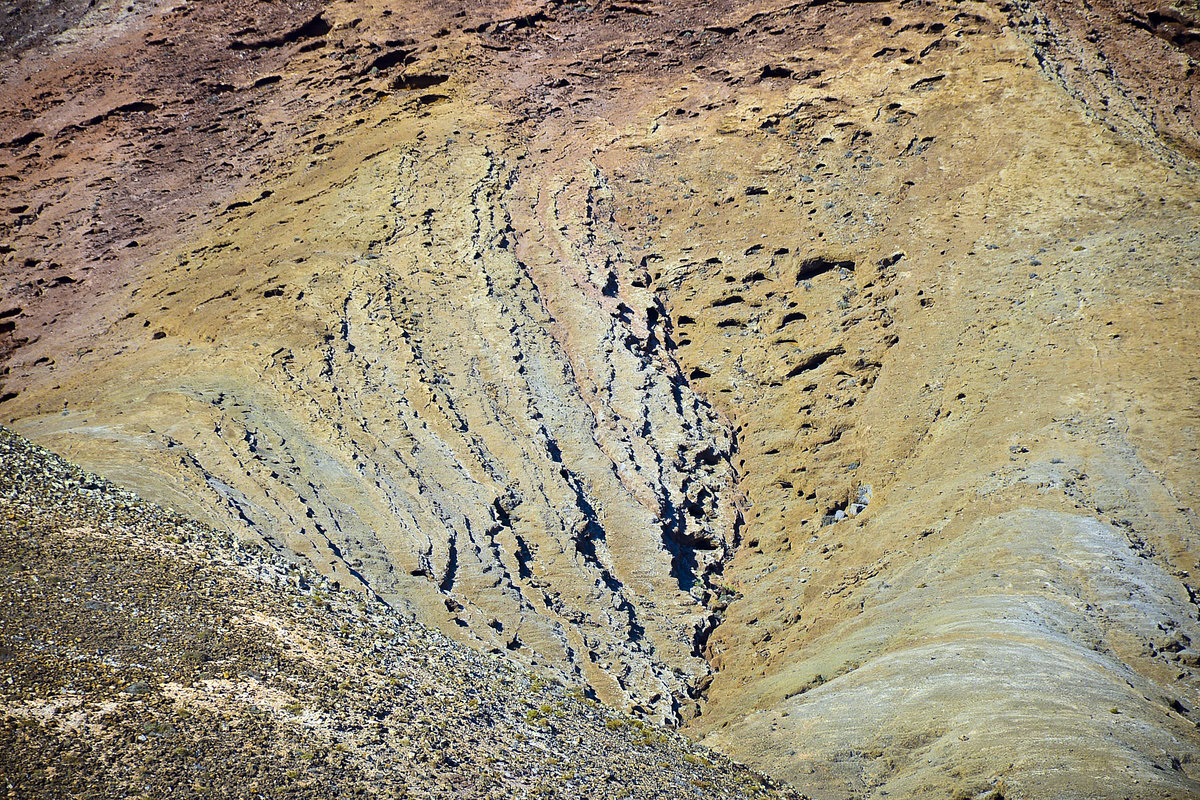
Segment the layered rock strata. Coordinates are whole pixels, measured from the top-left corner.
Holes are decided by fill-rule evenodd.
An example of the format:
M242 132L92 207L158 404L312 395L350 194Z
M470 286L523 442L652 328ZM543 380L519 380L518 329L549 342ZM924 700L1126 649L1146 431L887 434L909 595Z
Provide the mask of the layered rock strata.
M1111 1L1079 9L1064 3L915 2L516 4L500 7L206 4L133 12L96 8L55 38L48 27L6 67L6 190L14 200L4 240L4 419L28 436L190 515L307 558L320 570L460 637L586 684L602 699L673 722L818 797L895 795L1189 797L1198 790L1196 391L1197 218L1195 8ZM81 87L69 98L29 90L52 78ZM101 88L81 77L103 67L111 77Z
M0 634L0 767L9 797L287 797L474 798L538 797L669 798L698 795L726 798L796 798L800 796L673 733L612 712L570 688L517 669L511 660L479 653L332 584L327 578L268 551L162 510L0 429L0 597L6 612Z

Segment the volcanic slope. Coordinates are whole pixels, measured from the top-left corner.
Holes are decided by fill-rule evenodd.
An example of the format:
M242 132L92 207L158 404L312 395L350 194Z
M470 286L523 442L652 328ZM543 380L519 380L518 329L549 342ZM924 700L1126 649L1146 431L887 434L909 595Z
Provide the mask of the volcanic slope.
M799 798L796 794L666 730L606 710L574 688L548 682L502 658L478 653L281 557L163 510L0 429L0 600L5 607L0 664L0 769L10 797L286 797L481 798L535 797L674 798Z
M601 699L674 724L818 797L891 795L1189 797L1200 791L1197 653L1197 273L1200 269L1194 7L1098 2L1085 9L1051 2L660 3L395 6L208 3L127 11L101 8L16 54L5 71L6 206L4 419L25 435L193 517L304 556L329 577L370 592L450 634L592 687Z

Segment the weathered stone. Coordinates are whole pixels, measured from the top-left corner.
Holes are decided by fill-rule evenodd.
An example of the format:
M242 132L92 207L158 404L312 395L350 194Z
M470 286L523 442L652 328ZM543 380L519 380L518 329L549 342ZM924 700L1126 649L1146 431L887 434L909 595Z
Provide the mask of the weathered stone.
M154 500L306 560L329 579L370 592L462 641L502 652L626 708L671 722L817 796L1194 797L1197 793L1199 676L1175 632L1197 642L1198 494L1195 382L1199 192L1194 2L980 2L541 4L404 3L402 10L224 1L168 9L107 7L23 26L0 85L5 216L0 237L1 417L22 432Z

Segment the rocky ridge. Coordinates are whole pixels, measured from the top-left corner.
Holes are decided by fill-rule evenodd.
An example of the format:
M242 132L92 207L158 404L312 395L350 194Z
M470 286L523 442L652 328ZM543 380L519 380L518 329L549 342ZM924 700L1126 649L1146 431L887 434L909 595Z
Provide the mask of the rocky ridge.
M614 798L799 797L674 733L607 710L577 689L541 679L504 658L482 655L272 552L164 511L0 428L0 598L5 620L0 635L0 776L10 797L379 797L383 798L594 797Z

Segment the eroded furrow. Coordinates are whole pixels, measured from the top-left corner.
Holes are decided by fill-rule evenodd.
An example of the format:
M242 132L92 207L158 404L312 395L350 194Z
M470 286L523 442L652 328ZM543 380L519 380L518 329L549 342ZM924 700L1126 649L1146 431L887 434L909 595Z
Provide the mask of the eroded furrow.
M140 449L171 484L179 506L308 557L336 577L492 648L580 677L605 699L677 723L707 666L694 642L710 626L707 579L733 545L736 520L727 434L715 414L690 391L656 333L662 315L646 280L621 251L599 174L586 164L565 184L526 194L527 180L497 152L514 146L481 133L457 133L480 144L414 141L330 177L328 191L302 205L315 237L275 237L275 220L295 213L289 202L225 230L138 289L139 296L185 313L173 329L190 340L153 339L151 348L123 354L122 379L95 388L115 401L105 410L55 416L34 424L50 436ZM198 277L167 291L178 268ZM549 217L534 201L537 195L553 198ZM134 387L136 396L118 404L114 398Z

